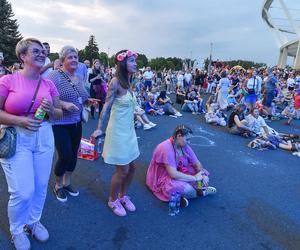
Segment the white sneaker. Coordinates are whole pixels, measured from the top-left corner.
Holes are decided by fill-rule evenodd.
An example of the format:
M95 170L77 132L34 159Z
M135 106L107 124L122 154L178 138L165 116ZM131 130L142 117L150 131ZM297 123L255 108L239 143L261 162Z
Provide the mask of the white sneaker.
M176 116L181 117L182 115L182 114L178 112L178 113L175 114Z
M209 186L207 188L203 193L204 196L215 194L217 193L217 189L213 187Z
M13 243L16 250L29 250L31 249L31 245L29 240L25 232L22 232L22 233L15 235L12 236L11 242Z
M156 124L151 122L148 124L152 127L154 127L158 125Z
M144 130L148 130L152 128L153 127L148 124L145 124L144 126Z
M37 222L32 225L29 225L25 226L25 231L29 234L33 236L36 240L40 242L44 242L48 241L49 237L49 234L47 229L42 225L40 221Z

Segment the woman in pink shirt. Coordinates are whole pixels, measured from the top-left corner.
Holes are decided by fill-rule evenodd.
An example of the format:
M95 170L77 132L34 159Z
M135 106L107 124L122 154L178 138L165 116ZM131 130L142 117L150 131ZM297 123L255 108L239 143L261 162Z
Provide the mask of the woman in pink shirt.
M40 220L46 196L48 183L54 150L54 141L51 125L46 119L40 120L35 119L34 115L39 106L45 111L49 120L56 119L60 117L62 113L59 102L59 95L55 86L50 80L44 79L40 76L40 71L44 64L46 56L46 52L41 43L36 39L28 38L20 41L16 47L16 53L19 60L24 64L24 68L14 74L5 76L0 79L0 124L14 127L17 132L17 139L16 152L14 156L10 158L0 159L0 162L5 174L10 195L8 206L8 214L13 244L17 250L25 250L30 249L30 242L27 237L26 232L30 234L39 241L44 242L48 240L49 236L47 229L40 222ZM35 92L37 93L34 99Z
M216 193L216 188L208 186L209 176L208 171L204 169L191 148L188 144L191 137L192 131L190 128L185 125L178 125L175 129L171 138L161 143L155 148L151 162L147 172L146 183L149 188L157 198L163 201L169 201L171 194L178 191L181 195L181 205L185 208L188 204L188 199L206 195Z

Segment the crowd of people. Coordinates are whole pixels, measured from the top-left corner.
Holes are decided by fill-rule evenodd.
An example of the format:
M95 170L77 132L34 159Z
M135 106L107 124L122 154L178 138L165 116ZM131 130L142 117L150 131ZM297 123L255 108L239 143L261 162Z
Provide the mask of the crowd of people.
M59 58L52 63L49 58L50 44L29 38L20 41L15 50L20 63L16 63L9 69L3 66L3 57L0 58L0 123L2 128L13 127L17 130L16 151L13 157L0 159L6 178L10 195L8 206L8 214L13 243L16 249L30 249L30 242L26 234L34 236L38 240L44 242L49 239L48 230L40 221L46 196L54 151L57 150L57 159L54 165L55 183L53 192L58 201L67 202L68 195L78 196L79 192L72 181L72 175L76 167L78 150L82 134L83 113L88 110L91 119L99 119L97 127L91 136L94 138L105 137L102 155L105 163L115 166L115 172L112 177L108 201L108 206L117 216L125 216L128 211L133 212L137 209L127 193L136 168L136 160L140 154L135 130L141 127L146 131L160 126L150 121L152 116L166 115L173 119L179 118L187 112L204 117L207 123L228 128L229 133L252 139L248 147L255 148L279 148L294 152L300 152L300 145L297 135L280 133L266 124L266 120L286 119L285 124L290 125L300 117L300 73L292 69L264 68L258 69L252 68L246 70L240 67L229 68L224 65L214 65L207 70L200 69L175 71L171 69L156 71L150 68L138 69L136 61L138 54L130 50L119 51L115 57L115 66L110 68L104 66L99 60L79 62L78 52L73 46L65 46L60 50ZM172 192L180 192L182 207L188 206L188 199L216 193L216 189L208 185L209 181L209 173L202 165L189 145L189 140L193 132L187 125L181 125L176 127L171 137L161 143L155 148L147 173L146 184L156 197L163 201L168 201ZM41 119L36 118L35 113L40 107L47 114Z

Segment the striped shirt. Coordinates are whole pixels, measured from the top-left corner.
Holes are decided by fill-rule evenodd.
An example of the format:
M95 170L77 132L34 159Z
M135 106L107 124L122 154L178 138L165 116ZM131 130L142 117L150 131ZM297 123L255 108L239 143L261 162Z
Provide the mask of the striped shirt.
M72 112L65 110L63 110L63 115L60 119L56 120L54 120L53 124L59 125L68 124L72 124L77 123L81 121L81 114L83 107L79 100L79 94L82 99L82 103L84 103L88 98L88 94L85 89L82 81L77 82L73 82L74 86L74 88L65 76L57 70L53 70L55 71L50 72L48 76L48 79L52 81L55 85L60 95L60 99L61 101L70 102L76 105L79 109L79 111L72 111Z

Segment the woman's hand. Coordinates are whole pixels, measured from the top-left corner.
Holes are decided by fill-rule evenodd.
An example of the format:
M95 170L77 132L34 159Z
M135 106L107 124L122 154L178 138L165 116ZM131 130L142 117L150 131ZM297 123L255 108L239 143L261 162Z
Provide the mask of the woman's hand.
M79 111L79 108L74 104L70 102L64 102L63 105L63 109L68 111L70 112Z
M91 136L94 140L95 139L102 135L104 133L100 130L98 129L94 131Z
M38 131L38 130L41 126L42 120L37 120L27 117L22 117L24 116L17 118L19 119L18 122L18 126L22 127L31 131Z
M43 100L41 104L43 110L50 116L52 116L54 112L54 108L52 102L48 101L50 100L44 99Z
M194 176L197 182L198 181L202 181L203 179L202 173L199 172L195 175Z
M90 98L88 98L87 103L88 106L95 106L99 103L98 102L102 101L100 99Z
M204 175L203 176L203 183L207 186L208 186L209 178L208 176Z

